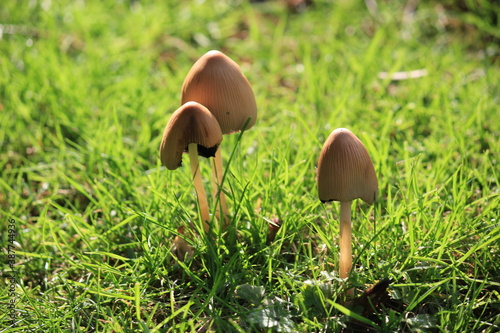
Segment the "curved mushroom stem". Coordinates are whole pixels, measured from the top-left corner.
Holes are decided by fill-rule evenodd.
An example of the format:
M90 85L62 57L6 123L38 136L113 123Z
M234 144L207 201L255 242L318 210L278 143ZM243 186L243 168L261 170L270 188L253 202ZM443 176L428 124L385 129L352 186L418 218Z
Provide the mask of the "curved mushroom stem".
M352 252L351 237L352 233L351 210L351 201L346 202L340 202L340 232L339 245L340 249L339 272L340 278L344 279L348 277L349 272L351 271L352 265ZM354 292L353 288L347 290L346 295L353 296Z
M197 195L200 211L201 216L205 232L208 232L209 228L209 224L210 218L207 197L205 190L203 186L201 175L199 171L198 149L196 143L192 143L188 145L190 161L191 170L193 178L193 181Z
M214 196L215 202L218 195L219 201L220 206L216 210L217 217L223 224L224 229L228 225L229 221L229 212L227 206L226 197L222 189L223 168L220 147L215 153L215 155L212 167L213 175L213 183L215 191ZM224 219L223 223L221 219L222 219L221 214Z

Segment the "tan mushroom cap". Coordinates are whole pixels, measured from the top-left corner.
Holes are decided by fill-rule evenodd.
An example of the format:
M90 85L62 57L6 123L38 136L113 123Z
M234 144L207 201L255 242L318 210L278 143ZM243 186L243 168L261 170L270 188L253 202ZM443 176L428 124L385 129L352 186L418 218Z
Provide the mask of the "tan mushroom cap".
M194 143L198 144L198 147L203 147L208 148L204 151L210 156L213 156L219 145L222 140L222 133L219 125L213 114L204 106L198 103L190 101L184 104L173 113L166 126L160 147L160 156L162 164L166 166L169 170L174 170L181 166L182 162L182 154L187 148L189 144Z
M254 94L250 84L241 71L237 63L219 51L213 50L203 55L192 67L186 77L183 84L181 102L191 101L195 101L205 106L215 115L224 134L228 134L241 131L249 118L252 118L245 129L249 129L255 123L257 115L257 108Z
M363 143L350 131L344 128L338 128L332 132L325 142L322 149L318 163L318 172L317 177L318 193L319 197L322 202L334 201L347 202L359 198L371 205L377 196L378 188L378 182L372 161Z

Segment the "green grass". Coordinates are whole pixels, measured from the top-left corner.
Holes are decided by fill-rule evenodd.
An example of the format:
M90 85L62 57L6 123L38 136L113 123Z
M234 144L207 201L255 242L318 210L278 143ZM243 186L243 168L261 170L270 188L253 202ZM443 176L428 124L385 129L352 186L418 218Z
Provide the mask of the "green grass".
M369 328L385 332L493 332L499 330L500 290L500 167L500 84L498 14L479 21L479 14L500 12L498 6L467 12L425 1L408 13L406 3L380 1L370 14L364 2L318 1L301 13L291 13L280 2L166 1L107 1L3 1L0 10L0 200L2 263L0 332L184 332L209 330L221 332L334 332ZM171 172L160 166L158 150L163 130L171 113L179 107L182 81L196 59L210 49L220 49L238 63L253 86L260 114L254 127L243 133L226 136L220 146L228 170L224 184L232 216L231 228L225 234L216 228L210 237L195 234L201 229L186 155L183 167ZM355 265L348 281L342 284L337 277L338 203L320 204L316 190L315 169L321 147L333 128L348 127L364 142L374 162L379 179L380 199L371 207L357 200L353 205L353 250ZM392 303L378 312L359 312L343 307L343 290L352 285L360 292L386 277L394 279L389 288ZM171 252L180 225L188 228L186 239L194 248L194 258L180 262ZM380 72L406 71L426 68L428 76L398 82L377 77ZM10 294L8 246L15 245L16 297ZM266 243L268 222L275 217L283 222L273 243ZM202 159L202 173L210 190L210 164ZM7 304L15 300L15 323L11 325ZM9 224L14 225L18 233L9 237Z

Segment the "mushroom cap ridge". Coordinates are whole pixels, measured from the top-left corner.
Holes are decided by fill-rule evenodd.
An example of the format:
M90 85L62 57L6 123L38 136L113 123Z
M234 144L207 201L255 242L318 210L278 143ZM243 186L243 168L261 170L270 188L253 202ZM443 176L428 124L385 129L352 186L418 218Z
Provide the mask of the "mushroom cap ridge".
M246 128L249 129L255 123L257 116L257 108L254 94L250 84L247 79L243 74L237 63L221 52L213 49L205 54L197 60L188 73L183 83L182 92L181 103L188 101L195 101L205 106L215 115L224 134L228 134L241 131L249 118L251 118Z
M160 147L160 157L162 164L166 166L168 170L174 170L181 166L182 162L182 154L187 148L189 144L196 143L200 147L207 148L199 150L204 152L203 157L213 156L222 140L222 133L219 125L213 114L204 106L198 103L190 101L184 104L173 113L165 128Z
M332 132L325 142L322 149L318 163L317 181L319 198L322 202L335 201L347 202L359 198L371 205L377 196L378 188L378 182L372 161L363 143L350 131L344 128L338 128Z

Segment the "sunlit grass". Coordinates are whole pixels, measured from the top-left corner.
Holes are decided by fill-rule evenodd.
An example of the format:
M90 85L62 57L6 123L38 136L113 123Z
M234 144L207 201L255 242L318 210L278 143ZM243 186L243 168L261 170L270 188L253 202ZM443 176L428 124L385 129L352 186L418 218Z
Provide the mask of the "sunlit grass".
M16 220L16 315L13 327L5 310L0 313L1 331L91 331L184 332L210 330L224 332L273 331L330 332L371 327L375 330L475 332L497 330L500 301L499 147L499 50L490 20L475 26L450 9L434 4L422 4L408 13L402 4L380 2L370 13L364 3L318 1L301 13L292 13L279 2L150 2L5 2L0 10L0 206L3 249L8 246L7 220ZM163 169L157 153L165 124L180 104L180 86L195 59L211 49L220 49L238 63L254 88L259 112L256 124L244 133L224 136L222 153L227 170L224 186L232 216L231 227L225 233L215 226L211 235L203 235L187 160L176 172ZM380 197L372 207L358 200L353 203L353 272L344 284L337 276L339 220L339 203L321 204L317 196L315 170L321 146L333 128L347 127L363 141L374 162L379 181ZM389 301L378 314L345 308L343 291L353 285L359 293L386 277L392 279ZM194 249L194 257L184 261L171 254L180 225L185 227L185 239ZM425 68L427 76L402 81L380 78L378 73L411 71ZM282 221L274 242L266 241L270 221ZM3 307L9 305L8 279L2 279L0 298ZM200 160L207 191L211 191L209 161ZM3 271L4 277L10 271L5 250ZM216 201L208 198L214 213Z

